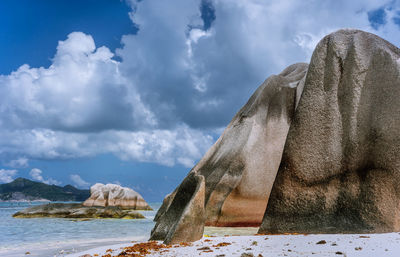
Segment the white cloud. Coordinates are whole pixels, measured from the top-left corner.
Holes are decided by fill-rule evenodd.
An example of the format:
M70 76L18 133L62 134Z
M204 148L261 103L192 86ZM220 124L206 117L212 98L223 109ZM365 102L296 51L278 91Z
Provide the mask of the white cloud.
M149 132L139 132L135 133L127 132L119 132L111 133L107 136L108 140L106 147L108 151L112 152L123 160L134 160L144 162L153 162L162 164L168 166L172 166L176 164L180 164L186 167L192 167L195 161L200 158L203 154L213 143L213 138L197 130L193 130L186 126L179 126L174 130L156 130Z
M6 165L10 167L17 168L24 168L28 167L29 161L27 158L23 157L19 157L19 158L12 160L11 160L4 165Z
M120 63L111 59L113 55L105 46L96 49L92 37L83 33L75 32L69 35L67 40L59 42L53 64L48 68L31 68L27 65L21 66L18 70L7 76L0 76L0 115L3 122L0 126L0 153L15 156L20 162L28 159L64 159L91 156L102 153L113 153L125 160L153 162L169 165L180 163L187 165L188 161L181 162L177 159L182 155L193 163L205 150L210 144L211 137L185 125L161 129L157 127L157 120L141 101L141 97L127 77L122 75L119 70ZM186 146L182 145L182 141L190 140L194 137L200 138L196 142L196 150L190 149L186 152ZM14 160L11 165L19 164ZM182 138L178 137L182 131Z
M98 154L111 153L119 157L123 160L129 161L152 162L172 166L178 163L189 167L188 163L192 163L201 157L204 152L210 147L213 142L212 137L198 130L192 129L185 125L182 125L170 130L153 130L136 132L126 131L105 131L97 133L76 133L56 131L43 129L10 131L4 132L0 138L0 145L7 145L7 151L12 154L19 155L23 153L35 159L66 159L82 157L90 157ZM183 162L181 158L186 158Z
M12 170L0 169L0 182L3 183L8 183L13 181L14 180L14 176L16 175L18 171L16 170Z
M112 60L113 55L107 47L96 48L92 36L79 32L72 32L65 41L60 41L52 65L48 68L30 68L27 64L23 65L16 71L6 76L0 76L0 114L2 118L2 127L18 129L45 128L54 130L73 131L101 131L107 129L132 129L144 126L151 126L155 122L150 111L145 108L125 77L121 76L119 70L119 62Z
M51 178L45 179L44 179L42 175L42 171L40 169L34 168L29 172L29 174L31 177L33 179L40 182L51 185L58 185L62 183L58 181Z
M70 177L70 178L73 182L75 185L76 186L82 188L86 188L91 184L82 179L79 175L75 174L71 174Z

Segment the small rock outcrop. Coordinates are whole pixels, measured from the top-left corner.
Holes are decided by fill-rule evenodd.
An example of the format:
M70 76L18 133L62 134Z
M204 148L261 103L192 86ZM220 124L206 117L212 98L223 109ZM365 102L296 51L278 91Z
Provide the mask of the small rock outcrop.
M281 74L270 77L260 86L246 104L235 116L218 140L190 172L178 188L172 193L166 197L155 218L156 224L152 231L151 240L162 240L166 243L176 243L184 241L195 241L202 237L205 224L215 226L260 226L269 196L279 165L288 130L294 113L296 104L302 89L301 84L307 69L308 64L300 63L289 66Z
M80 219L103 218L132 219L141 219L145 218L141 213L134 211L130 210L122 209L118 207L85 207L78 203L50 203L31 207L18 212L13 215L14 218L75 218Z
M90 190L91 195L83 204L83 206L100 206L104 207L111 206L116 206L129 209L142 210L152 210L151 208L139 193L129 188L120 186L115 184L105 184L97 183L91 187Z
M286 232L309 233L338 233L391 232L400 230L400 66L400 49L375 35L357 30L340 30L323 38L314 51L305 81L302 95L287 137L281 164L270 197L259 233L279 233Z

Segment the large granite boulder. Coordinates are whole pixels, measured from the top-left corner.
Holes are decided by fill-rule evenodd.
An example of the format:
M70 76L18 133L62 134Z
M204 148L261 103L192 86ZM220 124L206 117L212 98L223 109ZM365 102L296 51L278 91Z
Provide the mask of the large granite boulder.
M400 231L400 50L388 42L372 34L355 30L341 30L325 37L316 47L309 66L303 92L287 137L281 164L269 200L259 233L269 233L296 232L301 233L380 232Z
M295 106L301 93L303 79L308 65L303 63L288 66L281 74L269 78L259 87L246 104L235 116L217 141L193 169L189 173L180 186L172 193L166 197L155 218L156 223L151 236L151 240L163 240L167 243L177 243L183 241L193 241L201 238L205 224L215 226L260 226L269 196L279 165L288 130L295 110Z
M152 210L151 208L139 193L129 188L120 186L115 184L105 184L97 183L90 188L91 196L82 204L85 206L100 206L104 207L109 206L116 206L130 209L141 210Z

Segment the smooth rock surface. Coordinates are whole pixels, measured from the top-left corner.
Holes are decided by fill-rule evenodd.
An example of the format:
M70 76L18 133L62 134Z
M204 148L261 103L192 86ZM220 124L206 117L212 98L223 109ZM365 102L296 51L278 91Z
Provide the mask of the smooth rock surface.
M259 233L272 233L295 232L300 233L385 232L400 231L400 225L400 50L388 42L372 34L355 30L340 30L323 38L314 51L304 84L304 89L288 134L280 167L269 200Z
M81 218L113 218L134 219L138 219L145 218L142 214L135 211L131 210L122 209L118 207L85 207L78 203L51 203L30 207L18 212L13 215L14 218Z
M308 64L300 63L289 66L280 74L269 77L255 92L244 107L237 113L216 143L209 150L175 191L166 197L155 218L156 224L153 230L151 239L165 240L165 242L192 241L198 238L199 233L192 237L184 237L176 231L203 231L204 224L215 226L257 226L261 224L268 199L279 165L284 145L291 120L295 110L297 94L302 94L296 88L306 72ZM204 182L204 197L201 189ZM194 209L191 205L199 207ZM166 231L172 231L169 235Z
M82 204L85 206L104 206L102 207L111 206L117 206L125 208L140 210L152 210L151 208L139 193L129 188L120 186L115 184L105 184L97 183L90 188L91 196Z

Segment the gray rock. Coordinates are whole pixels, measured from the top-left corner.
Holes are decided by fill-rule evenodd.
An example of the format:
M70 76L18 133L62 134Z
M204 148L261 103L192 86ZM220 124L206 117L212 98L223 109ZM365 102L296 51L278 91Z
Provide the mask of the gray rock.
M27 208L14 214L13 217L18 218L80 218L78 219L87 218L113 218L134 219L138 219L145 218L141 213L131 210L126 209L122 209L118 207L89 207L83 206L79 203L51 203L47 204L39 205Z
M202 238L204 230L205 216L204 204L205 196L205 182L203 176L190 173L181 184L177 190L177 194L182 197L175 197L171 202L159 221L156 224L152 231L150 240L164 240L164 243L169 244L198 240Z
M165 240L166 243L182 241L193 241L201 238L204 227L204 224L218 226L260 226L269 196L279 165L288 130L296 106L296 94L302 94L296 88L300 81L305 75L308 64L300 63L289 66L280 74L269 78L259 87L246 104L235 116L218 140L191 171L179 187L171 194L166 197L155 218L156 224L152 232L151 240ZM205 192L200 194L202 186L204 182ZM191 207L194 203L199 206L197 210ZM183 231L187 232L187 236L183 236Z
M100 206L104 207L109 206L116 206L124 208L140 210L152 210L152 209L139 193L129 188L114 184L105 184L97 183L90 187L91 196L82 204L85 206Z
M400 231L400 83L400 50L388 42L372 34L356 30L341 30L325 37L317 46L313 54L304 85L304 89L288 134L280 167L271 193L263 222L259 232L266 233L299 232L298 233L387 232Z

